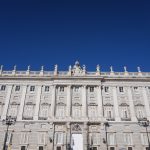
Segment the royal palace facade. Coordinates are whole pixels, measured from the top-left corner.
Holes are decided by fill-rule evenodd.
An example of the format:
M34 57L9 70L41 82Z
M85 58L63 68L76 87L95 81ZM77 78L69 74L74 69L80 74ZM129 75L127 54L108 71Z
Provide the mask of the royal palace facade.
M31 71L29 66L26 71L17 71L16 67L11 71L5 71L1 66L0 73L0 150L2 150L4 145L4 140L6 137L6 149L17 150L97 150L148 150L148 136L150 129L148 126L139 125L138 121L149 120L150 118L150 73L146 72L142 72L138 66L137 72L128 72L125 66L123 72L114 72L111 66L109 72L101 72L100 66L98 64L95 72L87 72L85 66L81 67L78 61L72 68L70 65L68 71L59 71L57 65L55 65L54 71L45 71L42 66L40 71ZM5 122L7 116L11 116L11 118L16 120L14 124L8 126ZM6 136L7 127L9 127L7 137Z

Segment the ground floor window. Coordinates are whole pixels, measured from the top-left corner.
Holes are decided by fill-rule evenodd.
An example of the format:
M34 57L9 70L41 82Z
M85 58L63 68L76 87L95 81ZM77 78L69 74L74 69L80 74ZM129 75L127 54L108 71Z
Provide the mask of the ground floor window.
M91 150L97 150L97 147L93 147L93 149Z
M21 146L21 150L26 150L26 146Z
M57 150L61 150L61 147L59 146L58 145Z
M43 146L39 146L39 150L43 150L44 149Z
M110 150L115 150L115 147L110 147Z

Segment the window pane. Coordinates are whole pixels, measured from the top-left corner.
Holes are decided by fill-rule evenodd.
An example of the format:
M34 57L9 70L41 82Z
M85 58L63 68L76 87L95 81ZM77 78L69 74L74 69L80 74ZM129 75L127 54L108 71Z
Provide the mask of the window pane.
M27 148L25 146L21 146L21 150L25 150Z
M4 85L1 86L1 91L5 91L6 86Z
M57 146L57 150L61 150L61 149L60 145L58 148Z
M128 150L132 150L132 147L128 147Z
M43 150L43 146L39 146L39 150Z
M34 91L35 90L35 86L30 86L30 91Z
M115 150L115 148L114 147L110 147L110 150Z
M19 91L20 90L20 86L16 86L15 89L15 91Z

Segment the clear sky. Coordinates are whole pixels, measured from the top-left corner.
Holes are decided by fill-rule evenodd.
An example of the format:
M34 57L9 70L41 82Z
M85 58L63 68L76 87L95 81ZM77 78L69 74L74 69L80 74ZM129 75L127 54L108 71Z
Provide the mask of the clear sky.
M136 66L141 66L143 71L150 71L150 0L85 0L87 1L79 0L34 0L0 0L0 64L4 64L4 69L11 70L15 64L18 66L18 70L25 70L30 63L32 70L39 70L41 65L45 65L45 70L53 70L53 65L58 64L60 70L67 70L69 65L73 65L76 60L80 61L81 65L85 64L87 66L87 70L94 71L97 64L101 65L103 71L109 71L109 66L112 65L115 71L123 71L123 67L124 65L128 66L128 71L136 71Z

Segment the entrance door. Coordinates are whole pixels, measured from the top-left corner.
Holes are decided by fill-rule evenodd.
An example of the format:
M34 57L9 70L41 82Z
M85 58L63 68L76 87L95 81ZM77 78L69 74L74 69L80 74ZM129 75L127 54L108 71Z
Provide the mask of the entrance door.
M83 138L82 134L72 134L72 146L73 150L83 150Z

